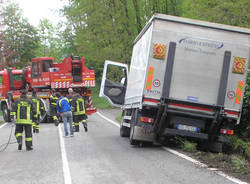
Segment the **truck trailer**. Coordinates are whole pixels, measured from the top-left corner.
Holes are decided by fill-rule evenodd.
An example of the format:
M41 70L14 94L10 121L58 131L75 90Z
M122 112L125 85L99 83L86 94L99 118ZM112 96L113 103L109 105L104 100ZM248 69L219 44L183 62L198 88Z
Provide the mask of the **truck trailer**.
M201 21L160 14L155 14L139 34L134 41L129 74L127 71L127 65L109 61L105 61L103 76L99 95L106 98L115 106L122 106L122 120L120 128L120 136L125 137L129 137L130 143L133 145L143 142L153 142L160 139L167 139L172 136L181 136L194 139L212 151L221 151L223 144L230 141L229 136L234 134L234 128L240 121L244 91L246 84L248 65L250 54L250 31L249 29ZM107 78L108 72L111 66L122 67L124 72L124 79L122 83L114 83Z

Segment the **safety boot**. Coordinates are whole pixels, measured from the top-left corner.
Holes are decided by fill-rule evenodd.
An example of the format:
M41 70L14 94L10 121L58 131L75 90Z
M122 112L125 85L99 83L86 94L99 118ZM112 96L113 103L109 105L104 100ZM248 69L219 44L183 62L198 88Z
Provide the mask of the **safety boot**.
M36 130L34 126L33 129L33 133L36 133Z
M79 126L74 126L74 132L79 132Z
M26 146L26 151L30 151L34 149L30 146L28 146L27 148Z
M18 144L18 150L22 150L22 144Z
M59 125L59 121L57 120L55 120L55 126L58 126Z
M83 124L85 131L86 133L88 131L87 124L85 123Z

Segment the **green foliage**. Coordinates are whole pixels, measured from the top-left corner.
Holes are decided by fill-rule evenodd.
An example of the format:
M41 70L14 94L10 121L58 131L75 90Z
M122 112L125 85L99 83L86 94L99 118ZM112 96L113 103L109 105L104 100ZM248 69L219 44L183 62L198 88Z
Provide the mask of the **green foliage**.
M249 0L195 0L187 0L182 3L182 11L181 16L208 21L213 22L231 25L235 26L239 26L246 27L250 28L250 20L249 13L250 5Z
M53 57L56 62L63 60L63 59L70 54L66 55L65 54L61 52L64 50L60 48L63 46L63 40L59 37L64 37L62 36L57 36L61 33L59 32L60 28L60 25L56 26L58 27L53 26L51 22L47 19L41 19L38 28L38 32L40 40L41 41L39 47L36 51L36 57ZM64 58L63 55L66 56Z
M123 73L123 68L112 65L110 65L109 67L108 65L107 72L107 79L111 81L115 84L116 84L120 85L122 78L126 77L125 76L124 71Z
M246 140L244 141L241 139L237 137L239 136L231 136L230 143L230 144L232 147L234 151L235 152L240 153L240 154L245 156L245 158L250 159L250 140Z
M95 87L97 88L92 88L93 96L92 94L93 100L93 105L98 108L100 109L104 109L111 108L111 105L110 104L106 99L102 98L99 97L99 87Z
M197 144L196 143L185 140L182 142L182 146L181 146L184 151L190 151L188 152L195 151L196 150L196 146Z
M14 66L21 67L25 64L29 62L31 58L35 57L35 51L39 45L39 40L36 28L29 24L27 20L23 18L22 12L17 4L10 3L5 6L1 7L0 10L2 13L3 18L2 23L3 27L4 27L2 31L3 35L1 38L0 42L4 43L1 49L3 57L5 61L7 66Z
M231 160L234 166L237 170L242 171L246 170L248 166L248 164L247 160L243 157L238 155L236 156L237 155L232 155L231 158ZM248 169L249 171L249 168Z
M116 120L119 122L121 122L122 118L122 112L121 110L119 114L116 118Z
M111 60L129 64L132 51L133 41L144 26L154 13L168 13L174 15L178 15L181 13L179 7L183 0L101 0L97 1L89 0L72 0L70 4L62 10L67 18L67 25L71 25L74 40L70 40L71 45L73 45L73 50L76 53L85 57L87 62L85 63L90 63L95 68L97 81L99 81L102 76L103 64L105 60ZM72 49L68 47L69 50Z

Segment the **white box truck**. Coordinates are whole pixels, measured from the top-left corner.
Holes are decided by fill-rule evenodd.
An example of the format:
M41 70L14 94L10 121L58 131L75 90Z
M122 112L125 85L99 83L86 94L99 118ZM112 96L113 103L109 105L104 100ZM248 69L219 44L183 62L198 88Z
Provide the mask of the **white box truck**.
M123 71L127 71L127 65L106 60L104 70L100 92L100 96L105 97L114 105L122 105L123 112L120 130L120 135L123 137L129 136L131 144L137 144L141 142L152 142L156 139L164 137L175 136L181 136L194 138L207 145L212 149L221 150L222 143L229 142L229 136L234 134L234 127L240 121L243 99L244 90L246 85L246 81L250 54L250 31L249 29L183 18L159 14L155 14L146 25L137 37L134 42L129 74L125 73L125 80L120 84L112 82L112 78L107 78L110 66L119 66L123 68Z

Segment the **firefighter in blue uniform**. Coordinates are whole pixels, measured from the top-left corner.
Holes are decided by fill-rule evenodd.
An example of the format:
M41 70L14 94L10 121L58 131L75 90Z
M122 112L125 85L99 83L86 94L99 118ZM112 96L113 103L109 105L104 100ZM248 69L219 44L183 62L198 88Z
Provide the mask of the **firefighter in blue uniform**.
M18 144L18 150L22 150L22 135L24 129L25 131L25 136L26 150L28 151L33 149L32 144L32 121L34 113L33 109L35 109L35 108L31 100L27 98L27 91L25 90L23 90L21 95L19 99L12 104L11 116L11 120L14 121L14 117L16 117L15 125L16 124L15 134Z

